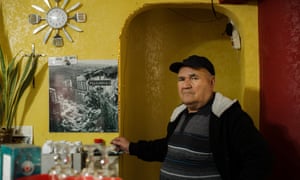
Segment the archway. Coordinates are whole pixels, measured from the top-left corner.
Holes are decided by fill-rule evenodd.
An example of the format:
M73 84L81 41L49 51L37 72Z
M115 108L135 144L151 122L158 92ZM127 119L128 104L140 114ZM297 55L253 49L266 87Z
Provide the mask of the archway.
M242 90L242 80L240 58L240 51L233 49L230 38L224 34L226 25L229 21L228 17L220 13L213 12L209 4L201 4L197 5L164 5L149 7L138 12L131 20L128 24L121 37L121 55L120 59L121 81L120 87L121 95L121 134L134 142L140 139L149 140L165 136L167 124L172 111L180 102L177 95L176 80L176 76L168 70L169 64L193 54L198 54L208 57L215 65L217 80L216 90L219 91L233 98L241 98ZM154 162L143 162L135 157L123 156L120 165L121 176L126 180L141 179L145 180L149 179L158 179L160 163Z

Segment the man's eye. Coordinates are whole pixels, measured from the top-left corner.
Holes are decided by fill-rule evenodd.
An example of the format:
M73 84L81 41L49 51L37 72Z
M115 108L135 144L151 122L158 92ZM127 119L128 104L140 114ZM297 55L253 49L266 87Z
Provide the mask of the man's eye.
M195 76L191 77L191 80L198 80L199 78Z
M179 81L184 81L184 78L179 77L178 80Z

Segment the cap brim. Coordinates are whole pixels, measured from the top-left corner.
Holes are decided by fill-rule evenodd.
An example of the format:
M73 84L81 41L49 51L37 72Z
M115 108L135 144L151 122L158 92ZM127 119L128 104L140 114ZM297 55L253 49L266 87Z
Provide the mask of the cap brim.
M170 70L171 71L175 73L178 73L180 68L184 66L184 64L180 62L176 62L172 64L171 64L169 68Z

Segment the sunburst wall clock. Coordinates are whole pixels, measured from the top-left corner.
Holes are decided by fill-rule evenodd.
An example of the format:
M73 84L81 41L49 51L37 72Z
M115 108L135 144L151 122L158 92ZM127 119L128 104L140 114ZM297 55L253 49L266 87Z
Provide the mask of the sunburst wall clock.
M63 32L64 36L71 42L74 42L70 34L66 29L66 26L73 30L79 32L83 32L83 30L71 23L71 19L78 23L86 22L86 14L78 12L72 14L73 11L81 7L81 3L79 2L73 5L68 8L69 0L63 0L63 2L60 0L54 0L52 5L49 0L43 0L47 6L49 10L46 10L41 7L36 5L31 5L34 9L44 14L43 17L37 14L29 14L29 21L32 25L36 25L42 23L40 22L45 22L33 30L33 34L36 34L45 29L47 29L43 39L43 43L46 44L48 40L52 33L54 34L53 41L53 45L57 47L62 47L64 44L63 38L60 33Z

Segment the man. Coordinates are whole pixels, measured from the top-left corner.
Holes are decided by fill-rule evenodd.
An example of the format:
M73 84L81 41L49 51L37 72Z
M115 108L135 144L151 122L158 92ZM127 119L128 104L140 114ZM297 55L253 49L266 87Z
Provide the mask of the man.
M125 137L118 137L112 140L112 144L116 145L120 149L143 160L150 161L162 161L160 176L160 180L215 180L219 179L230 180L256 180L265 179L270 169L270 157L266 143L254 125L248 114L242 110L238 101L229 99L218 92L214 92L215 80L215 72L213 64L206 58L201 56L194 55L185 59L181 62L176 62L170 65L170 70L178 75L178 91L182 104L174 110L167 128L167 136L161 139L150 141L129 142Z

